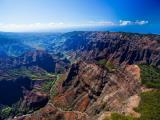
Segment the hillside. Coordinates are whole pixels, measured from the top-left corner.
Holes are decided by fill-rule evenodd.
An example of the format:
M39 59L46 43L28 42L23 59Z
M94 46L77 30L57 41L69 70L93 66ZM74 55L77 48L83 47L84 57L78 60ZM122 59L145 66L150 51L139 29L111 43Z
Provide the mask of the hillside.
M3 116L2 119L6 119L9 118L17 120L76 120L122 120L159 120L158 114L160 111L156 110L158 105L160 77L159 69L160 65L160 35L130 33L114 32L68 32L70 33L58 34L54 40L40 42L41 44L45 44L45 50L41 50L32 48L20 55L16 56L10 56L1 51L2 56L0 59L0 81L7 86L13 84L11 92L5 88L0 90L0 94L4 97L1 102L0 112ZM4 90L9 93L17 94L13 89L17 89L19 96L15 96L15 98L7 101L5 100L13 97L9 95L4 96L2 91ZM22 105L22 107L17 114L14 109L18 107L18 105ZM29 87L24 86L26 78ZM148 111L148 116L143 112ZM150 97L154 97L153 101ZM7 110L13 110L9 112L9 114ZM27 109L25 111L25 104ZM23 44L27 44L24 41ZM145 103L149 105L147 107ZM8 114L6 116L6 110ZM4 103L4 101L9 103Z
M134 64L145 63L154 65L159 66L160 64L160 44L159 39L160 41L160 36L158 35L151 35L143 34L129 33L99 32L70 32L72 33L67 33L63 36L66 36L66 41L64 42L63 49L69 52L67 53L73 56L71 57L77 58L81 57L79 58L86 60L95 60L106 59L107 61L111 61L115 63L122 64Z

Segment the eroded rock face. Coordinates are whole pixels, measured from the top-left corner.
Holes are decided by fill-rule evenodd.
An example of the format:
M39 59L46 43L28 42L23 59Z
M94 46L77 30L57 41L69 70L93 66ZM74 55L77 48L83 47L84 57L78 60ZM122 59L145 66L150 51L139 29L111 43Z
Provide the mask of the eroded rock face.
M24 54L19 57L15 58L14 61L17 64L16 67L24 65L25 66L29 66L27 67L32 66L37 66L41 68L42 68L48 72L55 72L55 64L56 64L54 60L51 55L44 51L38 50L36 51L31 51Z
M29 108L31 110L36 110L40 108L45 106L47 104L48 100L48 95L41 92L33 92L27 91L29 92L26 92L22 102L21 105L21 109L24 109Z
M143 63L152 64L158 66L160 66L160 36L158 35L148 35L131 33L101 32L72 32L66 34L66 40L64 44L64 50L69 51L69 55L74 58L78 58L89 61L94 60L105 59L110 61L114 61L115 63L122 64L132 64Z
M134 79L140 80L141 79L140 76L140 71L141 71L138 65L127 65L125 69L126 71L133 75Z
M35 66L48 72L53 73L60 73L66 70L66 68L70 63L68 59L62 59L60 55L57 54L53 55L52 55L45 51L41 50L35 50L27 52L20 56L16 57L10 57L8 56L4 58L0 58L0 69L5 70L19 68L23 66L28 68L31 67Z
M47 105L43 108L36 112L31 115L28 115L16 118L13 120L85 120L87 119L87 115L84 113L83 113L76 111L63 111L59 109L58 109L51 104L49 104Z
M132 68L132 69L120 68L115 70L111 72L107 69L103 68L100 66L93 63L81 62L73 64L68 74L66 79L62 83L59 91L57 91L58 95L51 98L51 102L43 108L37 111L32 114L17 118L15 119L22 120L76 120L74 119L83 120L95 120L103 117L104 113L108 113L115 112L124 113L128 115L133 114L139 116L132 109L132 107L129 108L128 105L132 104L133 107L137 105L137 100L134 105L129 101L133 100L133 96L137 96L140 91L140 83L136 76L135 78L136 71L135 74L131 74L131 71L135 71L133 69L139 69L133 65L128 68Z
M55 63L51 55L44 51L36 50L38 51L30 51L26 53L23 54L23 55L16 57L9 57L9 56L3 59L0 59L0 68L3 69L9 69L18 68L24 66L28 67L33 66L37 66L44 69L45 70L49 72L54 72L55 64Z
M37 83L36 82L38 81L32 81L30 78L26 77L19 77L19 78L3 80L0 80L0 109L3 109L4 106L8 106L12 107L15 111L12 112L14 112L13 115L7 117L13 117L15 113L15 115L17 115L16 110L19 114L20 115L25 114L29 112L33 112L35 110L41 109L40 108L45 106L48 102L49 98L48 94L36 91L33 91L34 88Z
M63 37L67 40L64 42L63 49L72 58L76 58L76 60L82 60L85 62L78 62L72 65L66 78L59 87L58 85L59 90L57 91L58 95L54 96L47 105L43 108L29 115L23 116L16 119L21 120L76 120L74 119L83 120L101 120L106 116L110 116L112 112L123 113L127 115L131 115L135 117L139 117L139 114L132 109L137 106L140 100L138 95L141 91L140 82L140 68L136 65L132 65L134 64L145 63L160 66L160 36L156 35L147 35L124 33L96 32L74 32L72 33L68 33ZM113 70L109 70L106 68L96 64L95 65L96 61L102 60L104 59L118 65L123 65ZM33 103L38 97L33 98ZM56 64L60 70L59 64ZM33 96L33 94L30 95Z
M105 111L111 111L123 113L125 110L124 106L127 104L127 100L132 96L140 92L140 82L132 76L135 76L124 70L117 70L114 72L110 72L106 69L102 68L96 64L83 62L78 62L80 63L73 64L71 68L67 78L63 83L62 85L63 91L59 92L59 95L53 98L53 102L55 106L66 110L68 108L73 111L78 111L87 113L91 118L89 119L93 119L100 114Z

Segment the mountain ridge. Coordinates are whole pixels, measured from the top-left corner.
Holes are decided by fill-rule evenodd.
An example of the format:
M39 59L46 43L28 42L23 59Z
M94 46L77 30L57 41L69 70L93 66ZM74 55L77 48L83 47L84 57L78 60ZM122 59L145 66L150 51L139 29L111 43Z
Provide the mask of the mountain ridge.
M77 119L82 120L94 120L98 119L102 120L103 116L110 115L114 112L135 117L140 117L140 113L134 110L134 107L138 107L140 100L139 94L147 87L141 83L141 70L145 70L147 68L141 69L141 64L145 64L149 66L155 66L152 68L155 75L155 83L159 82L157 78L158 74L154 72L154 68L160 67L160 35L151 35L130 33L118 32L95 32L77 31L61 34L53 40L49 41L45 44L45 40L43 40L46 50L30 50L16 57L7 56L1 59L0 68L6 67L5 75L2 68L0 73L4 78L12 80L12 78L23 75L29 75L29 79L34 80L36 84L33 88L33 90L28 92L29 96L24 96L24 102L27 101L32 104L36 103L38 106L41 101L46 100L46 95L49 95L49 100L44 107L42 106L29 114L20 116L15 116L15 120L49 119L56 120L60 119L73 120ZM37 98L43 98L39 101ZM12 68L13 71L7 70ZM12 72L11 76L8 72ZM133 104L131 100L135 100Z

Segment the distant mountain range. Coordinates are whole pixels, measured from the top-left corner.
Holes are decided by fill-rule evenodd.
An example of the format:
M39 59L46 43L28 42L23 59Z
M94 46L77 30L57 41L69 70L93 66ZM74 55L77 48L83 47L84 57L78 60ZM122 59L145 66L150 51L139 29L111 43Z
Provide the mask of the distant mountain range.
M39 49L42 50L48 50L50 46L50 44L53 44L56 39L60 34L60 33L29 33L9 33L1 32L0 35L0 43L1 45L0 50L9 56L18 56L23 54L28 51L33 50Z

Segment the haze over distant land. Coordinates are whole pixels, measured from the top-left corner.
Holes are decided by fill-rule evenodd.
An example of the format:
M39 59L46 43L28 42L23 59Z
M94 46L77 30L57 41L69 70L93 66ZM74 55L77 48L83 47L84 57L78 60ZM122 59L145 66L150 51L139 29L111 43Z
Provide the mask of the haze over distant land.
M1 8L0 15L0 31L15 32L39 31L59 31L82 30L100 30L104 31L108 30L113 31L139 32L144 33L160 33L159 26L160 28L160 15L159 17L160 9L160 0L98 0L100 1L94 0L72 0L68 1L64 0L9 0L0 0L0 7Z

